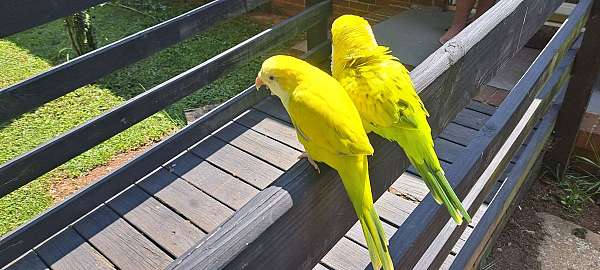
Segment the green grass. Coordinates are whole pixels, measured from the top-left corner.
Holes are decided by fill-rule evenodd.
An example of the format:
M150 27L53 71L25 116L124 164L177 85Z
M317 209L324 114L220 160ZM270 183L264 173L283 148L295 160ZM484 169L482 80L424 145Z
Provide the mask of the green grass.
M204 33L163 51L138 63L108 75L97 82L74 91L10 122L0 124L0 163L5 162L116 106L148 89L190 68L261 31L263 27L242 18L222 23ZM0 235L8 232L53 204L49 189L53 181L66 181L85 174L96 167L107 163L114 155L136 149L153 141L157 141L185 124L183 110L224 101L252 84L261 59L256 59L209 85L118 135L79 156L0 200ZM58 20L12 36L0 42L0 89L44 71L73 57L62 21ZM146 16L114 5L106 5L94 8L91 13L99 45L104 45L194 8L177 2L170 4L165 0L121 2L150 15Z
M558 201L562 206L565 213L569 215L579 215L587 204L594 203L594 200L600 200L600 152L591 144L593 154L591 158L580 156L575 156L571 164L562 178L557 177L556 173L553 174L561 191L558 197Z

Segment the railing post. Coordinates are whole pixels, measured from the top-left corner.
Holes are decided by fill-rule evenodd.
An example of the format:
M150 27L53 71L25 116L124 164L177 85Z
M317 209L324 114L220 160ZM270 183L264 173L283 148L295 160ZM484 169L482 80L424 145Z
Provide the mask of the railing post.
M331 16L330 12L327 17L322 18L320 22L307 30L306 34L307 42L307 50L311 50L324 41L326 41L328 37L328 23ZM306 0L305 3L306 8L317 4L326 1L324 0Z
M545 162L558 172L558 177L562 178L569 163L569 159L574 147L577 133L591 95L593 86L600 69L600 55L597 50L600 46L600 0L595 0L592 6L585 28L585 32L581 47L576 57L572 71L572 75L564 99L563 103L560 109L555 129L554 141L552 147L545 156Z

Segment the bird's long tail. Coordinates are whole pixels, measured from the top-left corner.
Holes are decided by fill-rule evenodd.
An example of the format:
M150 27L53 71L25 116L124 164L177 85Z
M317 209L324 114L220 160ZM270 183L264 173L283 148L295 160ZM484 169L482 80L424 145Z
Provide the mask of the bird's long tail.
M388 247L388 241L377 213L374 208L368 172L367 156L361 156L359 157L351 157L352 161L348 162L344 162L338 170L347 193L351 201L359 219L367 244L372 264L374 269L380 269L382 266L384 270L393 270L393 266Z
M428 148L424 151L418 151L424 156L421 160L416 157L409 157L410 161L417 170L426 184L435 200L439 204L443 204L447 209L450 215L457 224L461 225L463 217L469 224L471 222L471 218L465 209L449 183L439 162L432 143L424 147Z

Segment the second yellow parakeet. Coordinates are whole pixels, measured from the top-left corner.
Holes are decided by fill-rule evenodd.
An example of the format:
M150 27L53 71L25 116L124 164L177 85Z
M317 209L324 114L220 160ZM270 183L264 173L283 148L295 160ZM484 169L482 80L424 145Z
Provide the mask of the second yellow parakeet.
M369 178L367 156L374 153L362 124L359 114L348 95L336 80L321 70L303 61L290 56L272 56L264 62L256 80L256 86L266 85L270 91L279 97L288 113L296 130L298 139L303 145L307 152L300 157L307 157L313 166L318 169L315 161L324 162L338 172L362 227L372 262L375 269L391 270L393 267L388 248L388 241L380 221L379 217L374 208Z
M378 45L368 21L358 16L350 15L345 15L336 19L332 26L332 62L331 66L333 77L338 80L348 93L362 117L363 124L368 132L373 132L387 139L397 142L402 148L412 164L417 169L437 203L445 205L455 223L461 224L463 216L469 223L471 219L449 184L435 152L430 127L426 118L428 113L413 86L409 73L396 57L391 54L388 48Z

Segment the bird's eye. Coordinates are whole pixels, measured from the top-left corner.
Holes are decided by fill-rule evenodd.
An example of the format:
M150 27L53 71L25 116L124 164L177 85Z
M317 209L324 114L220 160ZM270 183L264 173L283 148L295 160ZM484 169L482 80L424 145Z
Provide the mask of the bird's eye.
M274 76L269 76L269 80L274 80Z

